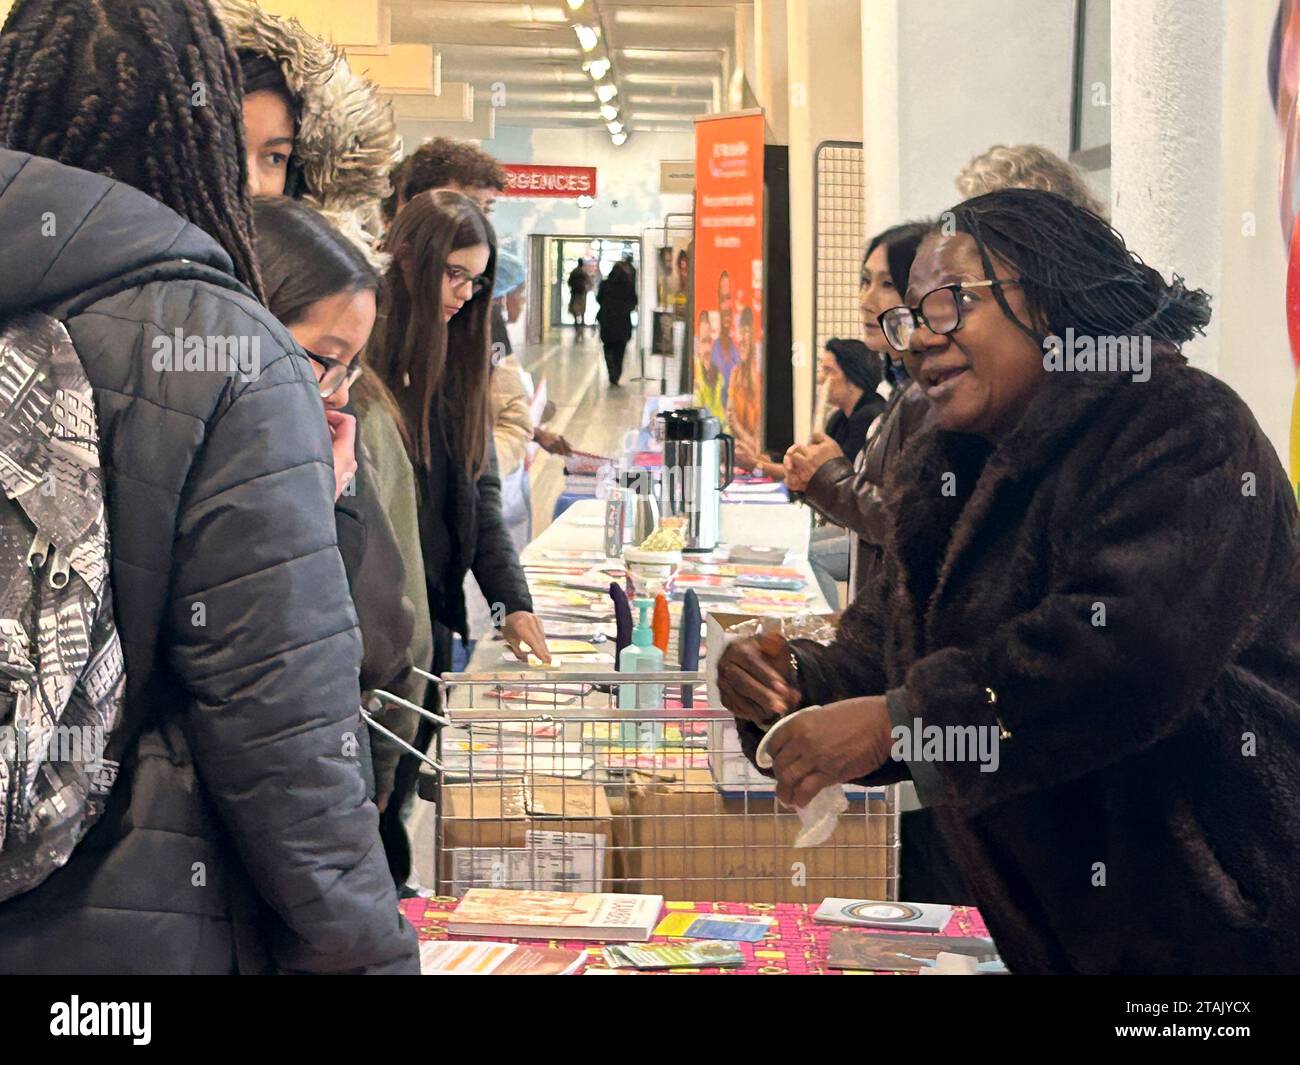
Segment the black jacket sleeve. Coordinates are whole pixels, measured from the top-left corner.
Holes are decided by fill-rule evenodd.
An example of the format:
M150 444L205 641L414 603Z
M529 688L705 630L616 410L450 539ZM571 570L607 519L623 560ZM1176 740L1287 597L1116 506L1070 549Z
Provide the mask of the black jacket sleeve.
M884 617L886 580L882 574L871 586L863 589L842 616L835 640L825 645L808 640L793 640L790 645L797 664L797 681L802 706L815 706L864 695L883 695L887 687L882 651L885 644ZM906 763L888 761L876 772L855 782L870 786L895 782L908 778ZM736 724L744 753L752 763L764 731L749 722L737 720Z
M496 604L502 604L505 614L521 611L531 612L533 607L528 585L502 514L501 486L494 444L489 440L489 465L475 484L478 536L471 568L485 598L496 614Z
M332 512L332 466L326 429L310 372L291 357L269 359L254 382L233 385L208 423L179 504L169 619L163 635L173 666L192 697L183 721L198 775L261 897L280 919L272 941L276 964L283 971L416 973L419 959L414 931L401 915L378 833L378 818L352 756L359 726L360 643L335 534ZM263 349L276 341L264 333Z

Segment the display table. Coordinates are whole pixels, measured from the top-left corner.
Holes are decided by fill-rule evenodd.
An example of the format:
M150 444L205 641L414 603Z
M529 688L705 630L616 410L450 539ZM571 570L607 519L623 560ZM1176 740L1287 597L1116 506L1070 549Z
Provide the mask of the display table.
M810 596L807 606L808 614L831 613L807 558L811 513L808 508L792 503L723 503L720 508L721 543L782 548L791 553L788 565L799 570L805 579ZM604 552L605 502L598 499L578 499L519 553L522 564L546 561L547 552L568 551ZM482 673L501 669L503 642L498 639L480 639L466 667L466 672ZM729 609L725 604L705 602L704 611Z
M808 508L791 503L723 503L720 508L722 543L752 546L781 547L798 557L791 564L805 569L812 512ZM594 499L578 499L554 522L536 537L520 554L521 562L542 559L544 551L565 550L602 551L604 546L604 500ZM818 593L810 608L816 612L827 610L825 601ZM811 579L810 590L816 592L817 586L809 568L806 575Z
M740 968L678 969L670 973L757 975L854 975L826 968L825 961L830 936L839 926L812 921L816 905L779 903L759 904L666 901L665 912L720 913L776 917L776 922L763 942L736 944L747 958L747 964ZM459 900L451 898L413 898L401 902L402 913L415 928L421 940L449 939L444 924ZM954 907L954 914L943 935L987 937L989 933L977 910L969 907ZM590 966L604 967L599 945L588 941L552 941L550 945L588 951ZM685 943L691 940L656 938L652 941ZM458 941L492 937L455 936ZM545 944L544 940L509 940ZM638 975L663 975L667 973L634 973ZM931 941L933 936L918 936Z

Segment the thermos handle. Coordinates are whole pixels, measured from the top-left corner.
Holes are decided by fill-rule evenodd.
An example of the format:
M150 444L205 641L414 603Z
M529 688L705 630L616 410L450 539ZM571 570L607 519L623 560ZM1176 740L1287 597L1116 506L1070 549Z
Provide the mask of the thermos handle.
M734 479L735 457L734 437L722 432L717 439L725 441L725 480L717 487L721 490L731 485Z

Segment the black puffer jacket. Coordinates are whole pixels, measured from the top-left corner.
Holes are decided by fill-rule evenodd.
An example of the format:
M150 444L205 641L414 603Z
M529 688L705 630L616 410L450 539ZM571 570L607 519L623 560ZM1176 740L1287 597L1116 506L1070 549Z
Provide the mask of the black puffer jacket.
M360 645L335 537L330 449L312 374L283 328L230 277L230 260L212 239L146 195L102 177L12 151L0 151L0 317L80 297L66 324L95 392L106 486L114 597L127 674L125 726L134 733L107 809L65 866L35 890L0 905L0 972L104 973L417 971L415 935L400 914L361 777L345 750L358 725ZM260 344L260 374L247 381L219 372L154 370L155 341L179 330L186 336L247 336Z
M986 730L948 735L963 741L1002 734L995 771L954 744L946 760L886 761L875 782L912 775L923 803L929 804L1011 970L1042 973L1295 973L1300 949L1300 817L1300 527L1294 494L1275 452L1243 402L1223 383L1157 350L1149 382L1135 383L1122 374L1052 374L1017 427L996 449L971 436L931 430L907 447L886 483L886 577L864 591L844 615L837 640L826 648L796 640L800 690L808 705L887 692L892 720L930 744L930 727ZM752 752L757 730L745 723L741 740Z

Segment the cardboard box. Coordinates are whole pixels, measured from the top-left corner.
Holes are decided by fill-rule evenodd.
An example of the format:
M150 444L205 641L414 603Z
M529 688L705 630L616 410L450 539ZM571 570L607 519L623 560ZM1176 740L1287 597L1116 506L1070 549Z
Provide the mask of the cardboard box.
M661 894L670 899L687 900L820 903L825 897L886 898L897 871L896 820L886 813L885 789L872 789L865 800L851 801L831 840L821 846L796 850L790 844L800 828L797 814L779 809L774 799L753 796L723 797L705 770L685 770L674 779L638 777L627 787L626 812L614 820L614 843L622 876L615 890Z
M443 894L461 894L470 887L497 887L600 892L608 889L612 873L612 814L602 786L588 782L542 777L530 777L451 785L442 790L442 846L439 869Z

